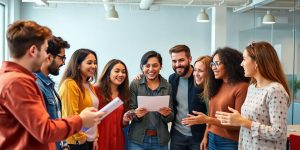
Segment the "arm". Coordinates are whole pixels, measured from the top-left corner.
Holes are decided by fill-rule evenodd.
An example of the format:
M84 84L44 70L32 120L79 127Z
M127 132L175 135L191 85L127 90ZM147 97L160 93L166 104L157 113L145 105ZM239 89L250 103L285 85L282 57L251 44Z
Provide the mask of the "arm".
M32 136L42 143L46 143L58 141L62 140L75 133L79 131L82 125L82 121L79 116L75 116L70 118L64 119L50 120L47 112L43 103L42 95L34 81L26 79L22 79L13 80L7 92L6 90L7 100L5 104L6 108L7 108ZM13 89L20 89L18 90L11 90ZM22 92L19 91L22 90Z
M135 80L131 82L130 87L131 97L129 105L129 109L135 110L135 114L137 115L134 115L133 120L138 122L142 121L143 117L137 117L141 115L139 114L144 112L143 108L138 108L137 99L138 93L138 89L137 85L136 80Z
M266 101L267 106L269 111L268 111L270 119L270 125L265 124L261 122L252 121L251 129L252 137L254 137L258 136L261 138L269 140L277 140L282 137L286 137L287 124L288 100L289 98L286 93L282 86L280 90L279 87L275 87L279 89L274 90L268 94Z
M61 99L62 105L62 115L63 117L67 117L77 115L80 113L79 106L80 97L82 96L80 88L79 88L74 80L72 80L66 79L62 84L59 90L59 94ZM86 138L86 136L84 132L80 131L72 136L75 141L82 141L84 137L85 140Z
M174 117L173 104L172 93L172 89L170 84L168 84L168 94L170 97L169 102L169 106L168 111L170 111L168 115L166 116L161 115L161 119L166 123L173 121Z
M229 109L234 113L218 112L218 116L219 120L222 120L222 124L229 125L242 126L248 129L250 129L253 137L259 136L261 138L269 140L278 140L278 138L284 137L286 136L287 120L288 105L287 103L289 98L286 93L285 95L285 90L283 89L279 89L271 91L266 98L266 102L267 106L268 114L270 121L270 125L265 124L260 122L250 120L240 115L239 112L231 108ZM259 113L261 112L256 112Z

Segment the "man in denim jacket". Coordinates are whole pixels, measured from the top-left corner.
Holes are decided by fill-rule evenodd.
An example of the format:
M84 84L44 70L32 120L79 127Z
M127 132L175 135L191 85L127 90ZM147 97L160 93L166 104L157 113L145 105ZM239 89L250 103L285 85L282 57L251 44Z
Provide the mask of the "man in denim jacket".
M41 72L35 74L37 78L37 83L41 91L42 91L48 113L49 113L51 119L54 119L61 118L61 102L59 96L55 90L54 85L55 87L55 83L51 79L49 76L50 74L55 76L59 74L59 68L65 64L65 48L69 48L70 46L66 40L65 42L62 38L53 36L48 42L47 55L47 59L43 63L41 68ZM67 143L64 141L60 141L62 142L56 142L56 148L57 150L68 149Z

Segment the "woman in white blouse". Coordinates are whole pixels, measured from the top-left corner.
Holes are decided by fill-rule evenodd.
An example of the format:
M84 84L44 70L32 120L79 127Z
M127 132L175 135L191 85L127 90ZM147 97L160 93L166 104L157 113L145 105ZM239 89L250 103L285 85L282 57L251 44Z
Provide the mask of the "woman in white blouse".
M281 65L279 59L273 46L266 42L254 42L245 48L243 55L243 61L240 66L243 66L246 77L251 77L251 84L248 89L246 99L241 109L241 114L237 111L229 107L228 109L233 113L221 112L216 112L216 117L220 120L222 125L241 126L239 138L239 149L285 149L287 137L286 138L287 130L287 114L290 101L290 94L285 76Z

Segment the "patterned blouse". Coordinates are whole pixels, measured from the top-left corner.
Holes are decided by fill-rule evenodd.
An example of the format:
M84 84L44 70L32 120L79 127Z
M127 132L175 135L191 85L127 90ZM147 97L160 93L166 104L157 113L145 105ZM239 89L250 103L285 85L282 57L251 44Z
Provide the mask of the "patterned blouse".
M245 149L254 150L283 150L286 148L287 132L287 125L288 101L289 97L287 93L282 85L276 82L273 82L268 85L264 87L260 88L256 88L254 84L249 85L247 96L243 105L241 109L241 115L253 121L252 122L251 129L248 129L242 126L240 130L239 141L239 149L243 150Z

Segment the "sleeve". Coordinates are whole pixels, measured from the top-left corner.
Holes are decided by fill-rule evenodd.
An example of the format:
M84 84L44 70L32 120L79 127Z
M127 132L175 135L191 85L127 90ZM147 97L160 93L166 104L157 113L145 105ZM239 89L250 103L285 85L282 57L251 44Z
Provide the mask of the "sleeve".
M68 117L80 114L79 105L79 103L81 95L81 91L79 87L77 86L76 82L72 80L66 79L62 84L59 90L59 94L61 99L62 105L62 116L64 117ZM81 141L86 138L86 136L84 132L81 131L71 137L73 137L75 141Z
M238 111L239 111L239 113L241 112L241 108L245 100L247 93L248 88L248 84L246 83L243 83L239 84L239 86L236 86L236 91L233 96L234 96L235 100L234 105L234 109ZM222 127L227 129L230 130L240 130L240 129L239 125L238 127L236 126L232 126L222 125Z
M79 131L82 125L82 121L79 116L75 116L65 119L61 119L51 120L48 113L45 108L40 90L39 90L35 81L30 80L26 79L18 79L13 81L8 89L6 94L7 96L7 100L5 104L6 107L30 134L42 143L46 143L58 141L62 140L75 133Z
M286 137L287 131L287 122L288 104L288 100L289 98L284 89L281 87L277 88L277 89L273 88L274 90L270 92L269 92L266 98L267 109L269 114L270 125L259 122L257 122L253 121L251 127L252 137L254 137L259 136L259 137L264 139L277 141L279 138Z
M174 117L174 113L173 109L174 111L173 106L172 93L172 89L170 84L168 84L168 95L170 96L169 103L169 108L171 109L171 113L166 117L165 117L161 115L161 119L165 122L167 123L173 121Z
M235 96L236 100L235 98L235 107L234 109L239 111L240 112L241 112L241 108L246 98L248 88L248 84L244 83L243 83L238 89Z
M136 80L135 80L131 82L130 87L131 96L129 105L129 109L134 109L138 108L137 100L138 92L138 88ZM142 121L143 117L141 118L136 117L138 116L134 116L133 120L136 121Z

